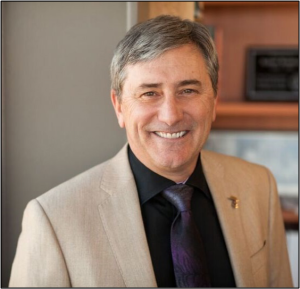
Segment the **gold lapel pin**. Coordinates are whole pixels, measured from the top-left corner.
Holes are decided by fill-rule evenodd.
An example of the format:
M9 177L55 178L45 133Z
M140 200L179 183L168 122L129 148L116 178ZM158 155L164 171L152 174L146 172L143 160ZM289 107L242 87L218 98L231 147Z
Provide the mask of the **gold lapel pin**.
M233 196L232 196L229 198L232 202L232 207L236 209L239 208L239 199L237 197Z

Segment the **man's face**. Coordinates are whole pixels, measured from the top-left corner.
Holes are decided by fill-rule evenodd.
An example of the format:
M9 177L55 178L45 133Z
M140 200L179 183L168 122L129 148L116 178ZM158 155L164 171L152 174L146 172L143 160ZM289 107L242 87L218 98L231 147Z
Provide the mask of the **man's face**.
M137 158L146 166L155 172L176 181L182 181L191 174L195 167L199 153L209 134L212 122L215 118L215 110L216 100L203 56L194 45L190 44L167 51L156 59L127 66L126 71L127 72L122 91L121 102L119 102L113 90L111 94L113 103L120 126L125 128L130 146Z

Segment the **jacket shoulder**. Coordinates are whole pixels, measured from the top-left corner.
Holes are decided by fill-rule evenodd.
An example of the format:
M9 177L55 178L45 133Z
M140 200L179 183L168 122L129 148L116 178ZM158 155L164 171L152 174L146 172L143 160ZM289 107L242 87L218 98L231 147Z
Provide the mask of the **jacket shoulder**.
M217 163L225 168L231 168L231 170L236 169L241 169L260 170L264 170L262 171L268 170L265 166L247 161L243 159L233 156L231 156L211 151L205 150L204 149L201 153L203 159L206 161Z
M44 207L54 206L59 207L59 204L67 203L71 204L75 199L83 201L83 200L88 198L92 198L94 193L99 193L99 189L101 180L106 167L109 162L110 161L106 161L89 169L70 179L55 187L36 198L37 201Z

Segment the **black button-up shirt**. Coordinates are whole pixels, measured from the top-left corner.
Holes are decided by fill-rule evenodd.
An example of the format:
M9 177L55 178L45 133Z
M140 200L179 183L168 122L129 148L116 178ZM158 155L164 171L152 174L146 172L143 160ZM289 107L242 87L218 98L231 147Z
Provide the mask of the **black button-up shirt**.
M130 164L134 175L139 195L143 220L152 261L158 287L176 287L171 251L170 238L170 232L172 223L177 213L176 208L161 195L161 191L177 183L153 172L140 162L129 148L128 152ZM212 197L203 172L200 157L194 171L185 184L194 187L194 193L192 199L192 212L200 232L204 247L207 265L212 287L236 287L232 269L228 253Z

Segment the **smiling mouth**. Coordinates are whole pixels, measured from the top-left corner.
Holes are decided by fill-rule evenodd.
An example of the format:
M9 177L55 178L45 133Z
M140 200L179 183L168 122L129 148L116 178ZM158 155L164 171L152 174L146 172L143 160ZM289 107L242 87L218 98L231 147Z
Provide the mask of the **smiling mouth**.
M174 133L170 133L162 132L155 131L154 133L158 136L162 138L171 139L177 139L182 137L187 134L188 131L182 131Z

